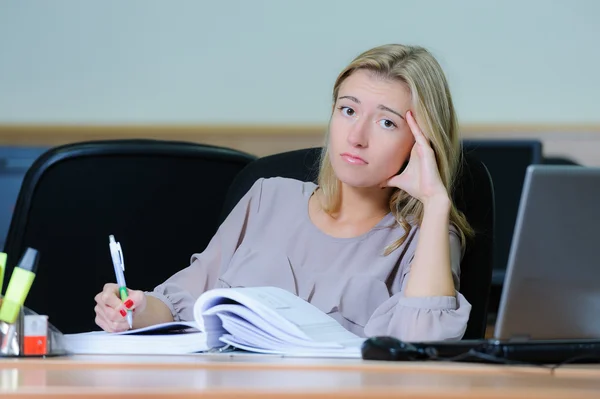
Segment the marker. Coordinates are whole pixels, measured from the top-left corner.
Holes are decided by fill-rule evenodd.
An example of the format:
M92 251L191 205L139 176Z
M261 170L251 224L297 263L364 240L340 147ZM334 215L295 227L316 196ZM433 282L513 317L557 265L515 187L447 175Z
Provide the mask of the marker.
M6 262L7 258L7 254L3 252L0 252L0 295L1 295L3 288L4 277L5 271Z
M27 248L19 263L13 270L0 311L0 320L12 325L16 320L28 294L36 274L39 258L38 251L32 248Z
M128 293L124 275L124 270L125 270L123 253L120 244L115 239L113 235L109 235L109 246L112 260L119 290L120 297L123 302L127 300L128 296ZM127 310L127 320L130 328L132 328L132 320L133 316L131 310Z

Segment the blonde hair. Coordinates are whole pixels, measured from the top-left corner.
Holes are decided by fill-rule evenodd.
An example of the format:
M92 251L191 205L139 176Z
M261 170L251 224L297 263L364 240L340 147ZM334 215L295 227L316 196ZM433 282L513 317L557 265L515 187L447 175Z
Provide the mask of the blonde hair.
M341 84L356 70L367 70L384 79L400 81L407 85L412 95L412 104L416 120L424 134L429 140L434 151L441 179L451 199L462 156L457 120L448 85L441 67L432 55L422 47L391 44L374 48L359 55L340 73L335 82L333 90L333 104L334 108ZM403 237L388 246L385 251L385 256L400 247L406 239L411 228L408 220L413 219L419 226L423 216L423 203L402 190L396 189L391 195L389 203L391 213L406 232ZM328 142L329 131L321 156L318 183L322 191L322 205L325 212L332 214L338 211L341 204L341 185L335 174L329 159ZM462 213L452 204L450 212L450 222L457 228L464 249L466 238L473 236L473 230Z

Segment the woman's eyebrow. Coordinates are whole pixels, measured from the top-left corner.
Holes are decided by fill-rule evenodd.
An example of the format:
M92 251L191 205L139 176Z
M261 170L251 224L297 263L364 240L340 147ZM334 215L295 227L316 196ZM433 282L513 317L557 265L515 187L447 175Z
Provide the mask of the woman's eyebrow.
M390 112L398 116L403 119L405 119L402 114L386 106L380 104L378 107L379 109Z
M358 104L362 104L361 103L356 97L352 96L342 96L337 99L339 100L344 99L348 99Z
M403 115L399 112L392 109L384 105L380 104L379 106L378 104L378 109L379 109L390 112L398 116L402 119L404 120L405 119ZM339 100L344 99L348 99L358 104L361 104L360 100L353 96L342 96L337 99Z

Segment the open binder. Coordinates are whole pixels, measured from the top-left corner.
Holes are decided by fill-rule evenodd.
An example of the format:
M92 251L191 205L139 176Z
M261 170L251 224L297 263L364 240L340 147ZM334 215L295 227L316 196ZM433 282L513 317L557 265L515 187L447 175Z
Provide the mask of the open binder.
M222 288L210 290L201 295L195 303L193 321L167 323L119 333L109 333L101 331L65 335L65 347L69 352L84 354L177 354L211 352L225 348L234 348L239 351L297 357L340 357L361 358L360 347L364 339L348 331L334 319L306 301L287 291L276 287L245 287L241 288Z

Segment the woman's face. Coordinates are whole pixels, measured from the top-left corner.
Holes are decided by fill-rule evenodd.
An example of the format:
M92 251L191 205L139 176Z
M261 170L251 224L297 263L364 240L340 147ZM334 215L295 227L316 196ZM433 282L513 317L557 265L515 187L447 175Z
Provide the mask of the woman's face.
M401 168L408 158L414 143L414 138L405 119L406 113L411 107L411 93L404 82L385 80L366 70L357 70L344 80L340 87L329 126L329 151L330 161L337 177L341 182L354 187L376 187L399 172Z

